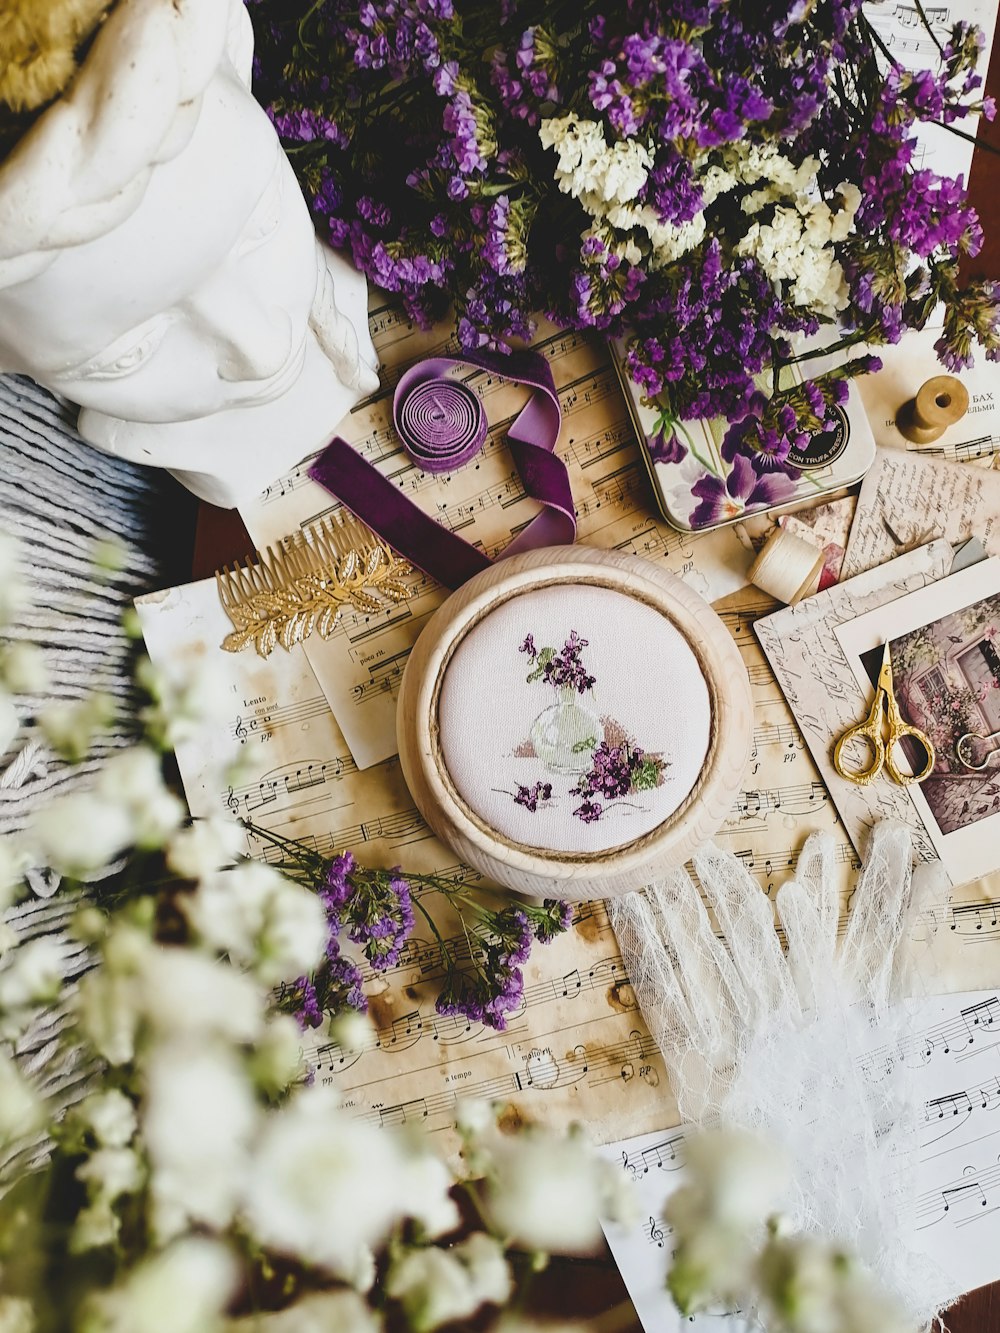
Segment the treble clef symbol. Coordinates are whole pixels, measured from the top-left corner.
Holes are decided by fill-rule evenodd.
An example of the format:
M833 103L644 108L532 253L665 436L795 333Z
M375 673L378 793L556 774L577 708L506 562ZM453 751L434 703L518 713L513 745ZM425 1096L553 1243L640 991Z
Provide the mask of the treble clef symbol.
M228 788L226 803L231 812L235 815L239 812L239 801L234 792L234 788L230 785Z
M246 744L248 732L246 726L243 721L241 716L238 716L236 722L234 730L235 737L239 740L241 745Z

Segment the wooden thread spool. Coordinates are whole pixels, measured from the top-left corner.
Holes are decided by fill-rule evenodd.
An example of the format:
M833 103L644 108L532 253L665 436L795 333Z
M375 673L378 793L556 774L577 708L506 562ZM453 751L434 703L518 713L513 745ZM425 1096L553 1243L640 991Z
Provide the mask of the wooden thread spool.
M791 606L817 591L825 562L824 553L810 543L779 527L771 536L759 553L748 571L749 581L774 598Z
M901 407L896 418L897 427L907 440L917 444L928 444L934 442L951 426L964 416L969 407L969 393L958 378L947 375L938 375L926 381L915 396Z

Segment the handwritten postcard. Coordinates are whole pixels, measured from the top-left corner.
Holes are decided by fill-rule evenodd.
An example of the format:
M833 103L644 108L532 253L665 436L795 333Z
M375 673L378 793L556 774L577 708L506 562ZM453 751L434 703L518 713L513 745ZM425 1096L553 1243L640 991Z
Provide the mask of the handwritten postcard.
M1000 555L1000 473L983 470L960 463L880 448L873 466L862 484L840 577L847 579L883 564L906 551L941 537L953 544L977 537L990 555Z

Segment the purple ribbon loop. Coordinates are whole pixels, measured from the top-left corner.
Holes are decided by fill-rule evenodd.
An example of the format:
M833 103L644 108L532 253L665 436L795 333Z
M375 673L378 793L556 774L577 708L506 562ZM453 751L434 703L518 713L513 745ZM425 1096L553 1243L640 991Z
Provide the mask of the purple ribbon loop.
M488 425L482 403L474 391L460 381L434 376L422 379L417 378L429 363L424 362L408 372L400 381L394 400L394 424L408 454L422 470L431 472L450 471L467 463L480 451L487 437Z
M509 447L526 495L544 506L497 558L545 546L570 544L575 540L576 522L567 468L554 451L561 424L561 412L549 364L537 353L528 351L502 355L482 352L429 359L412 368L400 380L393 403L394 422L408 453L422 470L433 472L452 470L470 461L480 451L489 429L479 397L464 383L446 373L465 364L531 388L532 395L507 432ZM308 471L311 477L326 488L398 552L445 587L456 589L492 563L486 554L431 518L343 439L335 437Z

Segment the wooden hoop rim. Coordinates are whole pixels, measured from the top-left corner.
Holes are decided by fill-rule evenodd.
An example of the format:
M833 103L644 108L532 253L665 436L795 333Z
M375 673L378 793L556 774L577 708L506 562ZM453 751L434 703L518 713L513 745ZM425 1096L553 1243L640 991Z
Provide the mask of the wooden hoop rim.
M397 709L397 733L402 771L418 809L434 831L467 862L500 883L529 894L580 897L626 892L685 859L702 842L713 835L730 812L748 762L752 738L752 699L746 670L733 640L714 611L677 577L640 557L578 546L546 548L506 559L470 580L435 612L412 651L404 671ZM441 750L438 709L443 679L454 652L476 625L500 605L527 592L564 583L601 586L651 606L680 632L699 662L708 688L711 720L708 752L701 775L676 809L651 830L632 840L595 853L550 852L511 841L490 828L460 796L447 770Z

